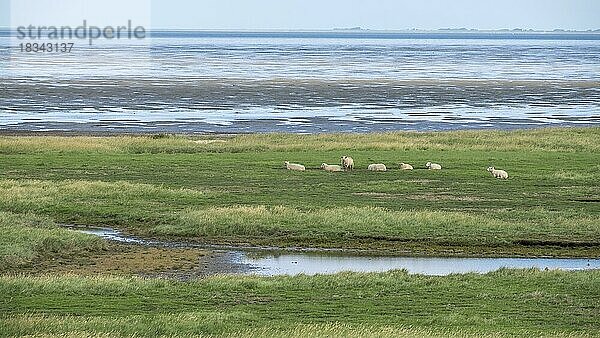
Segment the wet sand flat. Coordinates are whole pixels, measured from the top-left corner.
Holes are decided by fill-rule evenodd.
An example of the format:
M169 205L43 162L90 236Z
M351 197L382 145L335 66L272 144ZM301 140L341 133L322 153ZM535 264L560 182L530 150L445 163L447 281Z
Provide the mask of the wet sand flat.
M190 134L276 132L305 133L391 131L400 130L520 129L553 126L594 126L600 122L600 66L597 61L600 54L600 40L574 36L564 40L552 40L547 36L492 39L486 35L437 39L424 35L390 35L385 39L356 35L346 35L242 34L192 34L176 33L162 34L142 45L121 46L108 43L92 48L80 46L71 54L58 56L16 54L7 49L0 51L0 78L4 87L0 94L0 128L1 132L114 133L186 133ZM0 46L10 45L10 39L0 36Z

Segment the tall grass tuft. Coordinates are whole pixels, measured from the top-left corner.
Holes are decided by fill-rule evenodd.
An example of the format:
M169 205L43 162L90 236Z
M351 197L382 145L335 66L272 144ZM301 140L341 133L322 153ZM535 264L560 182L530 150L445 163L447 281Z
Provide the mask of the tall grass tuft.
M304 210L282 206L258 206L211 207L203 209L189 209L179 213L179 219L172 223L156 225L152 228L152 232L157 235L211 237L216 238L229 236L287 238L312 240L316 242L331 240L345 241L362 239L404 241L424 241L432 244L447 245L503 245L520 240L544 240L550 231L556 240L566 239L575 231L580 240L594 241L600 229L600 225L592 218L564 218L538 210L535 222L526 219L522 221L506 221L500 218L505 212L496 214L478 215L465 212L427 211L410 210L406 211L391 210L379 207L338 207Z
M91 251L98 251L106 248L106 243L97 237L73 232L59 227L49 219L31 214L19 214L0 212L0 271L14 269L32 264L38 260L67 255L76 255Z

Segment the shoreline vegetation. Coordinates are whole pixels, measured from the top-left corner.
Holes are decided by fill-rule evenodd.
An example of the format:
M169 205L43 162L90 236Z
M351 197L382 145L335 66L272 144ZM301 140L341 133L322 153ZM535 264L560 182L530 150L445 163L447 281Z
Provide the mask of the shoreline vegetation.
M173 250L117 244L63 228L60 224L109 227L142 237L212 243L337 248L393 255L444 255L600 257L600 188L597 179L600 168L600 128L560 128L513 131L483 131L369 134L180 136L174 135L98 137L68 136L0 136L0 332L0 336L70 337L93 336L192 336L271 337L293 336L438 337L446 336L481 337L525 336L598 337L600 317L599 270L573 272L505 269L486 274L468 274L439 277L407 274L404 270L381 273L342 273L334 275L261 277L220 275L184 281L151 277L164 271L193 269L206 253L201 250ZM355 171L331 173L318 169L322 162L337 163L343 154L354 157ZM490 166L509 171L509 180L497 180L486 170ZM285 160L306 165L306 172L289 172L282 166ZM378 173L366 171L369 163L385 163L390 170ZM429 171L423 167L430 161L442 164L443 170ZM404 171L397 167L400 162L412 164L416 170Z

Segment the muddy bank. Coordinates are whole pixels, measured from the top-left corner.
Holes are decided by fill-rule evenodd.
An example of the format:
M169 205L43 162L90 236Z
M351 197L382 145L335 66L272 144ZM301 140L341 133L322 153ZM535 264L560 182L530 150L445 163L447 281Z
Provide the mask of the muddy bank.
M125 244L112 242L106 252L97 252L66 257L54 257L50 259L42 258L30 266L21 267L16 271L3 271L3 274L10 274L14 273L30 275L63 274L70 274L90 276L95 275L123 275L128 276L135 275L145 277L161 277L179 280L187 280L209 276L221 273L247 273L247 268L240 264L232 264L232 258L226 253L220 253L191 248L164 248Z
M593 126L600 123L598 80L567 81L515 80L418 80L402 81L386 79L370 80L348 79L341 81L290 79L264 80L230 79L164 79L157 81L148 79L70 80L44 82L38 79L32 81L19 78L4 80L4 89L0 95L0 127L8 133L32 132L93 134L97 133L128 134L168 133L189 134L222 133L226 134L275 132L306 133L412 131L444 131L468 129L509 129L557 126ZM23 99L22 93L27 93L27 99Z

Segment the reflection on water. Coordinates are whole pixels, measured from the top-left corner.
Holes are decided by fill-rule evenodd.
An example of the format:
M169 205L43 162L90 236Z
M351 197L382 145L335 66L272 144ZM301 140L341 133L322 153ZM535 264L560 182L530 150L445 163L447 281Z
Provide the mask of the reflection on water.
M455 258L433 257L382 257L317 255L308 253L306 254L292 254L272 255L254 259L251 255L246 255L242 262L253 267L252 273L266 276L306 274L310 275L321 274L331 274L344 271L361 272L381 272L399 269L406 269L409 273L431 275L446 275L456 273L467 273L472 272L485 273L504 268L527 268L573 270L600 269L600 259L564 259L542 258Z
M348 255L338 251L320 252L300 252L286 253L281 251L275 252L273 248L248 248L229 246L203 245L184 243L169 243L142 239L126 236L113 229L103 228L85 228L69 227L78 231L99 236L105 239L127 243L168 247L200 247L213 251L209 256L219 261L211 266L219 266L222 270L211 270L211 274L235 272L268 276L305 274L309 275L322 274L332 274L345 271L358 272L381 272L402 269L406 269L409 273L429 275L446 275L456 273L467 273L471 272L484 273L493 271L503 268L527 268L573 270L600 269L600 259L529 258L465 258L443 257L404 257Z

